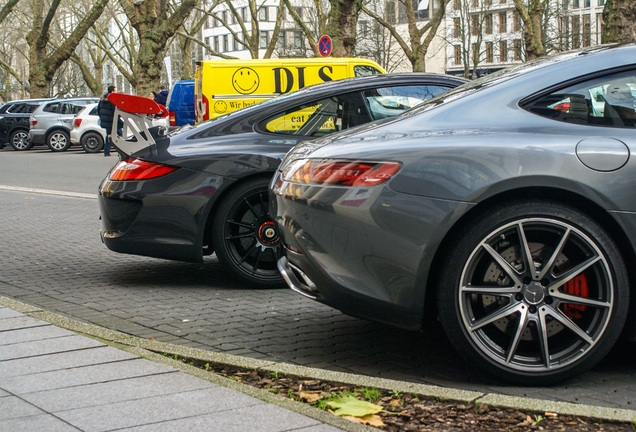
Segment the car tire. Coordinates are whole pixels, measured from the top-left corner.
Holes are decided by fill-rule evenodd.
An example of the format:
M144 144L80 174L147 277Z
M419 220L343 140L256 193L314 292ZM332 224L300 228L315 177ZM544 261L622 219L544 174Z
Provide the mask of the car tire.
M526 385L549 385L574 376L592 367L604 357L619 337L626 318L629 301L629 282L624 261L615 243L605 229L589 216L575 208L553 201L529 200L499 206L473 217L453 238L438 281L437 302L439 318L451 342L467 360L499 378L512 383Z
M84 135L81 139L81 144L84 149L86 153L97 153L101 151L104 144L103 140L102 135L96 132L89 132Z
M213 219L212 236L212 241L218 260L235 275L252 284L266 286L283 285L283 280L277 268L277 262L281 255L282 247L277 227L269 213L268 187L270 179L264 178L259 178L244 182L233 189L221 201Z
M28 150L32 148L32 143L28 131L22 130L15 130L10 136L9 142L14 150L21 151Z
M50 150L54 152L62 152L68 150L71 144L70 137L68 133L62 130L57 130L50 133L47 137L47 144Z

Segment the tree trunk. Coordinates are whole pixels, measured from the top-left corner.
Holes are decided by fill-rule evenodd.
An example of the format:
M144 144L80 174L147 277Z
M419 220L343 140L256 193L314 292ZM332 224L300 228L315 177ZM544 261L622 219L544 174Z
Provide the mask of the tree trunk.
M523 34L526 56L527 59L532 59L544 56L546 55L546 50L544 42L544 38L542 28L542 23L545 6L541 0L530 0L527 5L521 0L514 0L515 7L519 14L524 26Z
M139 38L139 47L133 69L133 73L135 80L135 90L138 95L147 95L151 91L156 91L161 84L161 74L166 46L168 42L189 15L196 4L196 0L183 0L175 11L169 8L166 0L120 0L120 3Z
M50 26L55 16L60 0L53 0L44 17L44 0L32 0L33 26L26 38L29 48L29 79L32 98L44 98L50 96L50 84L56 72L63 63L69 59L85 35L101 14L109 0L97 0L84 18L78 24L73 31L55 51L49 52L47 48L50 37Z
M636 0L607 0L604 7L603 16L602 43L636 41Z
M331 5L326 32L331 37L333 45L331 54L335 57L352 57L356 43L356 29L359 14L362 8L362 0L330 0Z

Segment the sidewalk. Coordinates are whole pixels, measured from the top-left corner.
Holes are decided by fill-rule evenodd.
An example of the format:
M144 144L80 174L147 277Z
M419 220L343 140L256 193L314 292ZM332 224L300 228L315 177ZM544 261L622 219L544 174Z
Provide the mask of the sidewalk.
M4 307L0 307L0 431L110 431L115 430L138 431L282 431L327 432L342 430L314 419L220 385L195 377L163 364L157 363Z

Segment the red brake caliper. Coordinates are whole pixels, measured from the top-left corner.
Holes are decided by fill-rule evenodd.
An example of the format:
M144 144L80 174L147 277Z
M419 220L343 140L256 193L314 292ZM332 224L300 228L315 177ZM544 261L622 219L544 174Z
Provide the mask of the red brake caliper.
M564 293L586 298L590 297L589 296L588 284L586 276L583 274L576 277L564 284L562 288ZM572 319L576 320L581 318L587 307L583 305L569 304L563 304L563 312Z

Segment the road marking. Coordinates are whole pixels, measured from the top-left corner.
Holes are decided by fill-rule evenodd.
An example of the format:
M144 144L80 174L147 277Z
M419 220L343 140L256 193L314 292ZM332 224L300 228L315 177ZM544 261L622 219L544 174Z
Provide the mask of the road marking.
M19 192L34 193L61 196L88 199L97 199L97 194L91 194L74 192L50 190L44 189L30 188L0 185L0 190L13 191Z

